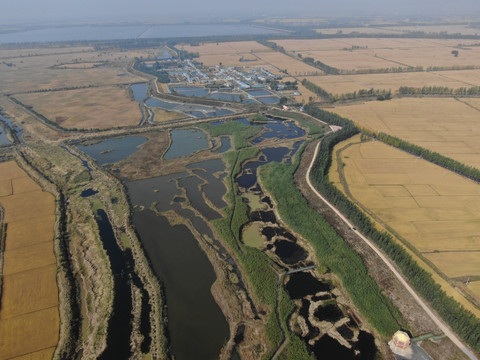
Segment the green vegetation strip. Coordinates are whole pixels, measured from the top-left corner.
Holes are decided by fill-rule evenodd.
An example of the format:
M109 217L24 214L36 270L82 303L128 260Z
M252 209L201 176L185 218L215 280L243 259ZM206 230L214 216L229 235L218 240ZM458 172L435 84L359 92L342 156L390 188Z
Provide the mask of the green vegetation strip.
M237 150L251 146L249 145L248 139L257 135L264 129L260 126L251 126L240 122L232 121L225 123L216 125L212 125L208 123L199 125L201 127L210 133L211 136L215 137L223 135L233 135L233 140L235 149Z
M311 243L315 251L316 256L320 264L327 267L341 279L343 285L358 308L367 318L371 324L384 336L389 336L397 330L402 321L398 311L387 298L382 295L378 286L368 274L362 260L358 254L348 246L323 217L310 207L305 199L296 187L293 179L297 164L291 165L272 163L260 169L262 182L268 191L277 201L277 209L280 215L287 225Z
M431 305L464 341L472 347L475 352L480 353L480 320L473 314L462 306L451 297L449 297L433 279L430 274L419 266L406 251L402 246L395 242L389 233L377 229L368 216L354 204L337 188L330 182L328 175L333 147L338 143L354 135L359 132L352 121L318 108L310 104L304 107L307 113L334 125L342 126L342 130L332 134L322 141L320 150L312 169L312 180L317 189L346 216L353 222L360 231L374 241L399 267L419 294L425 298ZM436 154L415 145L408 144L402 140L382 134L384 141L393 146L397 146L408 151L406 144L410 145L411 149L420 152L424 158L433 162L428 157L430 153Z

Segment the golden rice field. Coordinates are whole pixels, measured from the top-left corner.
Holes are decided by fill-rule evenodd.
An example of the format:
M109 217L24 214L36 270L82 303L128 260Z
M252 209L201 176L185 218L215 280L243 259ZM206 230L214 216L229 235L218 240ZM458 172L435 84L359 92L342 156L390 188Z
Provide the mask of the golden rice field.
M348 39L289 40L275 40L276 43L292 53L299 53L304 57L311 57L328 65L348 72L361 70L365 71L374 69L423 66L425 69L431 66L444 67L480 66L480 49L477 45L460 50L456 46L463 41L457 40L423 39L386 39L364 38L350 38ZM460 54L456 57L452 54L452 50L458 50ZM346 51L353 46L361 47L352 51Z
M10 58L4 61L13 64L10 68L0 62L0 91L4 93L14 93L45 89L58 89L68 87L93 86L132 83L144 80L127 72L128 63L137 56L149 56L152 50L134 51L96 51L82 47L66 47L54 49L56 51L48 52L53 49L45 49L46 54L39 56L29 56L21 57L20 55L41 53L41 49L10 50L0 50L0 56L13 56L18 53L18 57ZM109 62L115 66L92 67L91 63ZM87 68L84 63L90 64Z
M339 144L334 149L335 161L331 169L330 178L341 190L346 191L344 184L339 180L343 177L348 187L349 194L381 224L385 226L401 239L414 247L422 259L436 267L437 271L475 298L480 303L480 289L474 280L474 286L465 287L463 283L469 277L480 277L480 185L428 162L377 141L359 143L361 137L357 136ZM437 276L436 280L452 295L455 290ZM344 165L343 170L339 170L336 153L341 148L340 159Z
M1 300L2 306L0 312L0 359L51 359L58 340L59 327L58 290L56 280L57 266L53 248L55 209L54 197L49 193L44 192L14 161L0 163L0 205L4 209L7 228L5 243L3 271L3 291Z
M19 94L15 97L26 105L32 106L35 111L65 128L98 128L102 129L120 126L134 126L139 124L142 118L142 115L137 102L128 97L126 88L115 86L49 92L25 94Z
M463 87L480 86L480 70L463 70L461 71L423 72L414 72L375 74L341 75L315 76L304 77L309 81L319 86L328 92L334 95L338 95L358 91L362 89L379 89L392 90L393 94L402 86L421 88L424 86L441 86L455 89Z
M336 107L331 110L340 115L351 119L361 127L380 132L384 132L452 158L468 165L480 168L480 101L476 99L470 99L436 98L426 97L424 98L404 98L381 102L373 101L347 106Z

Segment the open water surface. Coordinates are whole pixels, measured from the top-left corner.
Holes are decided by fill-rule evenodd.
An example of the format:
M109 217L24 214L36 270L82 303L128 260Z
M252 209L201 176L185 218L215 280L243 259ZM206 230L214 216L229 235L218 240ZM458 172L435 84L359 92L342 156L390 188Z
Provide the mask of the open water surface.
M77 145L78 149L95 159L99 165L121 161L134 153L139 149L137 148L148 140L144 137L136 136L127 136L120 138L110 138L95 144L89 145Z

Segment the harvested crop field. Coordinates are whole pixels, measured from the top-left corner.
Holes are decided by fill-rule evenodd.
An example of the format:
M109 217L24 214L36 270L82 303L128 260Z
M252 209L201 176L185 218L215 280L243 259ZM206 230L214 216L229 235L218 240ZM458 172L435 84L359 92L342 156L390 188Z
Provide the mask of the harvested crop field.
M33 107L34 110L52 121L65 128L80 128L84 129L95 128L103 129L120 126L134 126L140 123L142 116L137 102L130 98L125 88L114 86L104 87L39 93L15 95L25 105Z
M198 46L184 45L180 46L180 48L193 53L199 53L198 61L208 66L214 66L220 63L225 66L262 66L266 65L266 62L258 58L254 53L271 52L273 51L269 48L264 46L255 41L241 41L237 42L207 43L204 43Z
M0 92L9 93L28 92L38 90L61 89L65 88L132 83L142 81L140 77L127 73L129 62L137 56L149 56L148 51L96 51L92 49L81 47L67 47L56 49L48 54L28 56L23 54L38 53L40 49L30 49L23 52L10 53L5 50L0 52L14 56L18 53L18 57L10 58L4 61L12 65L8 67L0 61ZM100 65L93 68L93 64Z
M59 327L58 294L56 279L57 264L53 249L53 244L55 217L54 213L55 209L54 197L49 193L44 192L14 161L0 163L0 184L10 184L10 190L0 194L0 203L5 213L4 220L7 226L4 252L2 305L0 313L0 358L51 359L58 340Z
M480 70L470 70L466 71L427 72L413 72L380 74L373 74L314 76L304 77L309 81L319 86L333 95L351 93L364 89L380 89L391 90L393 94L402 86L421 88L424 86L441 86L455 89L463 87L469 87L474 86L471 84L480 85Z
M311 57L328 65L342 70L346 72L359 71L368 71L376 69L422 66L426 69L432 67L460 68L468 66L480 67L480 50L477 45L460 49L456 46L463 41L457 40L423 39L404 39L346 38L341 39L297 40L279 40L275 41L279 46L283 46L286 51L299 53L304 57ZM453 49L459 52L458 57L452 54Z
M480 101L476 99L469 99L437 98L427 97L425 98L403 98L383 102L373 101L355 105L337 107L331 110L340 115L351 119L361 127L367 128L377 132L384 132L452 158L468 165L480 168L480 141Z
M334 154L341 148L340 159L344 165L343 170L338 168L338 157L334 155L335 160L331 169L331 180L365 209L381 224L385 226L399 238L412 245L423 260L432 263L443 276L448 278L461 288L464 283L455 278L480 277L480 185L428 162L377 141L359 143L361 137L357 136L352 139L337 145ZM464 289L480 303L480 292L474 287L464 287ZM449 293L455 291L451 287Z
M255 54L263 61L277 69L276 73L280 73L280 71L286 70L290 76L309 75L319 75L323 73L322 71L301 61L279 52L264 52Z

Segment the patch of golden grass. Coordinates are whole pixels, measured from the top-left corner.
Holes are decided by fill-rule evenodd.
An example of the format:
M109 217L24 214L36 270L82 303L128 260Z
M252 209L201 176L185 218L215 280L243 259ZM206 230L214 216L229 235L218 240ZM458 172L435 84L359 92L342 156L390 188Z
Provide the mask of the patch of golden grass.
M255 53L260 59L274 67L279 71L287 70L288 74L293 76L306 75L319 75L323 73L322 71L301 61L279 52L264 52L260 53Z
M41 188L35 181L30 178L26 176L20 178L12 179L12 183L13 191L14 194L18 194L26 192L37 191L41 190Z
M321 87L328 92L335 95L338 94L352 93L364 89L381 89L390 90L394 93L402 86L420 88L424 86L442 86L451 88L470 87L471 82L467 82L455 79L440 72L407 72L405 73L377 74L345 75L336 75L307 77L308 80ZM478 84L480 84L480 70L469 70L473 78L479 77Z
M23 94L17 95L18 99L28 106L32 106L34 110L63 127L68 128L98 128L102 129L120 126L131 126L138 125L141 120L141 112L139 108L138 103L128 97L126 89L114 86L106 87L29 94Z
M12 181L10 180L2 180L4 181L0 181L0 197L5 196L11 195L13 192L12 185Z
M0 358L4 359L8 359L42 350L49 348L55 347L58 339L59 319L57 306L51 308L0 321Z
M55 351L55 347L51 347L46 349L45 349L31 353L16 357L15 357L10 360L48 360L52 359L54 351Z
M158 108L152 108L153 112L154 112L155 116L154 118L155 122L161 122L180 119L186 118L186 115L172 111L170 111Z
M54 237L54 228L55 216L52 212L50 215L40 215L37 217L32 218L27 221L19 221L9 222L8 225L7 238L5 243L6 251L8 251L49 241ZM0 203L3 203L3 198L1 198ZM36 236L31 236L33 234Z
M56 261L53 250L53 242L51 241L41 243L15 249L9 249L9 257L5 259L3 270L3 275L9 275L37 268L43 267L47 265L55 264Z
M242 240L246 245L260 249L263 248L264 242L264 240L260 232L261 230L262 224L257 222L255 222L247 225L244 229L242 235Z
M462 276L480 276L480 185L428 162L377 141L358 144L360 137L356 136L348 141L337 145L335 151L350 143L352 145L341 152L341 161L345 164L344 173L348 188L354 198L377 219L414 247L423 258L434 264L442 274L452 278ZM343 189L337 169L336 159L330 171L330 178L339 188ZM437 281L451 294L457 292L437 276ZM428 267L427 262L421 266ZM430 267L429 272L435 272ZM480 292L474 295L480 297Z
M466 164L480 168L480 125L479 121L480 111L464 103L464 99L457 100L450 98L403 98L383 102L373 101L354 105L337 107L331 110L340 115L351 119L361 127L367 128L379 132L384 132L452 158ZM475 99L468 99L469 104L473 104Z
M3 268L3 282L0 317L0 358L48 359L52 357L58 338L59 329L58 290L56 280L57 265L53 250L53 231L55 220L55 203L52 195L42 191L14 161L0 164L0 173L5 182L13 182L13 193L0 195L0 205L5 209L6 235Z
M49 265L4 276L3 282L2 309L0 315L1 320L12 318L25 314L38 311L58 305L58 292L56 282L51 280L56 278L56 264ZM11 254L7 254L9 258Z

